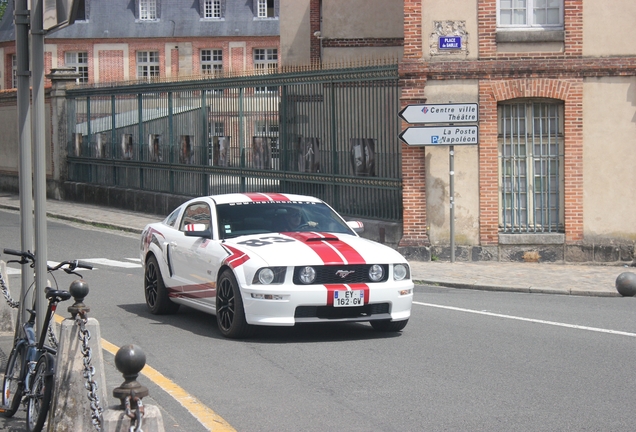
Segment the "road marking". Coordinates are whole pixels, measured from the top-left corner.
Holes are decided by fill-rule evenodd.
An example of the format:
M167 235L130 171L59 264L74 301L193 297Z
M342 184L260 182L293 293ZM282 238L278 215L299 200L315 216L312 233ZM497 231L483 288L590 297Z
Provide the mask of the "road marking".
M525 318L521 317L475 310L439 305L414 301L413 303L418 305L463 312L483 315L521 321L555 326L576 329L596 332L610 334L632 337L636 337L636 333L627 332L591 327L557 322L535 319Z
M140 263L135 263L120 261L113 260L102 258L92 258L88 259L82 259L79 261L84 261L90 263L99 265L103 265L112 267L133 268L138 268L142 267Z
M220 432L237 432L230 424L192 395L152 367L146 364L140 373L144 375L171 396L185 408L189 412L206 428L211 431ZM102 338L101 341L102 349L113 355L117 354L119 347ZM55 320L59 325L65 319L59 315L55 315Z

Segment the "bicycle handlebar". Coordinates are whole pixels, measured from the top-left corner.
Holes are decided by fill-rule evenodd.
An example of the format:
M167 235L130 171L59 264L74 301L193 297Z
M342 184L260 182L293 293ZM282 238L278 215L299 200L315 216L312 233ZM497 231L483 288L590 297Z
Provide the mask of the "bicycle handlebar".
M47 271L52 272L61 269L70 274L77 268L81 268L90 270L94 269L92 265L78 260L67 260L60 263L52 267L47 265ZM20 260L12 261L21 264L26 264L31 263L32 267L35 262L35 255L29 251L24 252L6 248L3 250L5 254L10 255L19 256ZM68 266L67 268L63 268L64 266Z

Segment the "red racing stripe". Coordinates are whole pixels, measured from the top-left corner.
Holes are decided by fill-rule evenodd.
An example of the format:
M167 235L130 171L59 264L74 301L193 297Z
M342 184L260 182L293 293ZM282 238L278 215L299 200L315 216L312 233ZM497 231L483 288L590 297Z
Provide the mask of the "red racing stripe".
M233 269L241 265L249 260L249 256L245 253L237 249L227 245L223 246L232 253L222 261Z
M303 242L315 252L323 261L325 265L336 265L345 264L350 265L367 263L364 259L353 247L332 235L314 232L285 232L284 234L295 239Z
M275 193L245 193L244 195L250 199L255 202L272 201L290 201L287 197L281 194Z
M328 284L324 286L327 288L327 306L334 306L334 291L353 290L364 290L364 304L369 304L369 286L364 283L354 283L352 284Z

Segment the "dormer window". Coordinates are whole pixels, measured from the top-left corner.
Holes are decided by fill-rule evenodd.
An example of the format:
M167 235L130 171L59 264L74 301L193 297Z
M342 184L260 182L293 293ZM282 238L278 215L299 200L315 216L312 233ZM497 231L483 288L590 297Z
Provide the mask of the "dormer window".
M157 0L139 0L139 19L142 21L149 21L158 19L157 6Z
M278 2L275 0L255 0L256 16L258 18L273 18L278 17L276 3Z
M202 4L203 18L206 19L218 19L222 18L222 0L202 0Z

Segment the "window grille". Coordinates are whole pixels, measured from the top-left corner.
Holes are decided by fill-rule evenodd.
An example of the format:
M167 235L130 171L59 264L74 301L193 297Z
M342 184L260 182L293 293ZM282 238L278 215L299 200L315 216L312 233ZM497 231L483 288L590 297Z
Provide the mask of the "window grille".
M88 52L65 52L65 62L66 66L75 68L76 72L80 74L80 77L75 81L78 83L88 83Z
M138 51L137 54L137 78L141 79L144 78L150 79L154 77L159 77L160 73L159 64L159 55L158 51Z
M140 10L139 11L139 16L140 20L157 20L157 7L156 0L140 0L139 5Z
M201 67L201 73L205 75L214 75L223 71L223 59L222 50L218 49L206 49L201 51L200 55L201 57L200 61Z
M563 169L563 104L540 101L524 102L500 104L498 108L499 138L500 206L500 230L505 233L526 233L563 232L563 190L564 186Z
M221 18L221 0L204 0L204 18L210 19L217 18L215 19Z

